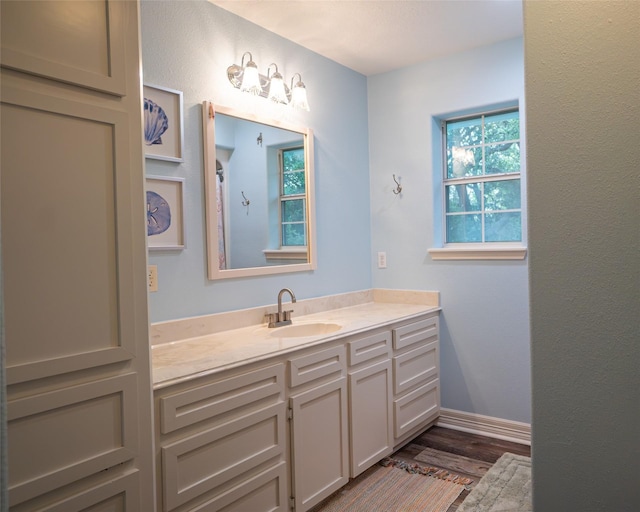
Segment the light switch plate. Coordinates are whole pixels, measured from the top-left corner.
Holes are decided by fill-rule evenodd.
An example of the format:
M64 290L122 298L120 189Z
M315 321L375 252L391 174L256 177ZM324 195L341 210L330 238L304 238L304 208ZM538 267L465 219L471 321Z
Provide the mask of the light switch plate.
M148 288L149 292L154 292L158 291L158 284L157 265L148 265Z

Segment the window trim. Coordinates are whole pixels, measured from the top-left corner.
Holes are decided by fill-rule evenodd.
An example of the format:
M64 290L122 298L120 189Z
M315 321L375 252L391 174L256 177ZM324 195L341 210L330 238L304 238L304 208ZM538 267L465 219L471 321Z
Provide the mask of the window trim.
M441 240L442 246L430 248L428 252L433 260L522 260L526 258L527 249L524 239L524 226L521 226L521 241L501 242L446 242L447 232L446 195L447 185L454 184L458 181L462 183L467 182L471 179L482 182L501 181L508 179L524 179L522 164L519 173L509 173L469 177L469 179L459 178L447 179L447 167L446 162L447 148L446 123L491 116L502 113L517 112L521 120L520 105L511 105L503 108L481 110L468 114L437 119L440 128L441 156L441 162L439 176L440 190L440 213L435 216L441 218ZM520 212L522 217L526 217L522 202ZM519 140L522 148L522 136Z
M488 242L484 244L455 244L455 246L447 246L440 248L429 248L428 252L433 260L437 261L448 260L525 260L527 252L527 247L520 245L516 245L499 242ZM487 247L488 243L492 246Z
M262 250L266 260L282 259L289 260L306 260L308 256L308 250L307 246L286 246L291 248L281 249L268 249Z

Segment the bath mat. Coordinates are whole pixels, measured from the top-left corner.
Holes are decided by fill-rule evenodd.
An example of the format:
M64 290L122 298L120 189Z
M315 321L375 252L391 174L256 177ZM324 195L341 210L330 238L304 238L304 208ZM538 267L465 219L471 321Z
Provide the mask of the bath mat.
M529 457L506 453L498 460L481 479L459 507L457 512L532 512L531 468L531 461Z

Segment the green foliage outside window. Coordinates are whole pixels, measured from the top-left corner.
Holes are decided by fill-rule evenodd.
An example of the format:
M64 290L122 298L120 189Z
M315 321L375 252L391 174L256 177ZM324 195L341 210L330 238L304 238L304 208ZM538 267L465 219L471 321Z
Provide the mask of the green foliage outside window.
M305 194L305 173L304 148L297 148L282 151L283 159L283 189L282 193L286 196L290 195Z

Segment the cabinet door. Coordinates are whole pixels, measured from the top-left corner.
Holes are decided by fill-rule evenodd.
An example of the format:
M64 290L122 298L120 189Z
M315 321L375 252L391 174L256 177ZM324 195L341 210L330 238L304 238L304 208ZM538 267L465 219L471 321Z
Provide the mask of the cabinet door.
M350 410L350 441L351 453L350 476L355 477L385 456L391 454L393 447L391 393L391 361L388 359L349 374Z
M290 400L292 419L291 429L292 447L293 485L296 512L305 512L348 482L348 463L349 462L347 408L347 379L343 377L294 396Z
M141 105L138 18L137 2L95 1L0 2L1 83L0 104L1 163L0 188L4 324L8 445L7 498L12 511L154 510L153 495L151 388L148 334Z

